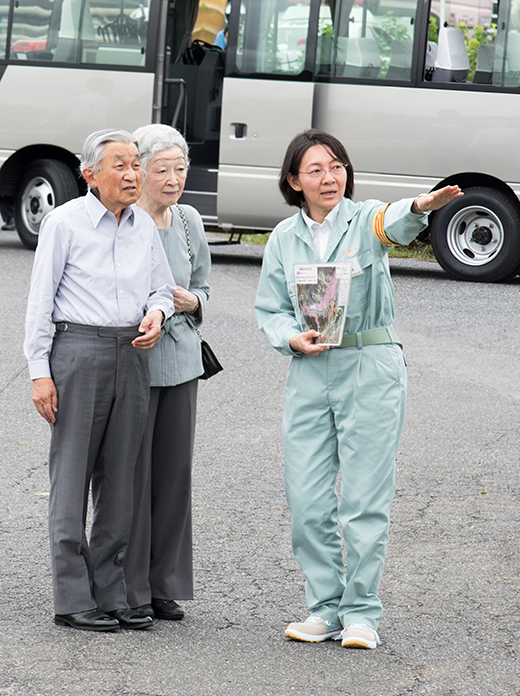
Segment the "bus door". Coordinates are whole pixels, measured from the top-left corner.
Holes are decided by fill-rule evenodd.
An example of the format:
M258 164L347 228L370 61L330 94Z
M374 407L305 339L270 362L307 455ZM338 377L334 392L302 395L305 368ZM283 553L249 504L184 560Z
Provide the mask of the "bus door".
M216 224L216 199L222 87L224 77L225 51L221 48L193 36L199 10L210 10L202 0L185 0L178 2L163 1L163 15L161 19L161 31L164 30L164 37L160 38L159 45L164 47L164 78L162 86L162 96L156 101L161 103L159 114L155 114L155 119L178 129L185 137L190 147L190 170L186 189L183 195L183 202L194 206L201 214L207 227ZM157 72L161 76L161 67L158 59ZM215 16L223 17L214 11Z
M280 167L287 145L296 134L312 126L312 118L314 86L312 76L320 2L277 0L243 0L233 3L230 19L226 76L224 80L218 182L218 222L225 229L237 228L272 229L273 219L282 219L292 213L284 203L276 185ZM248 195L254 185L255 196Z

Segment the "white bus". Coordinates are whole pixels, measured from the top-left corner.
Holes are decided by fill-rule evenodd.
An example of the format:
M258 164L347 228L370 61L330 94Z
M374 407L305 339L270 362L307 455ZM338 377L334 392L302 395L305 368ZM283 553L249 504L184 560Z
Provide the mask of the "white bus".
M424 192L453 182L462 186L466 195L430 217L430 234L438 262L455 278L496 282L520 273L520 0L501 0L490 7L488 0L468 0L451 5L445 0L375 0L236 0L231 3L227 51L204 45L189 45L199 2L187 0L0 0L0 200L13 203L18 233L28 247L35 248L40 220L49 209L82 191L76 172L82 140L93 129L114 126L132 129L149 121L171 123L184 132L191 147L193 165L184 199L198 206L207 222L230 232L269 229L290 212L277 190L277 176L286 145L294 135L309 126L329 130L345 143L355 169L356 198L391 200ZM468 20L462 27L452 26L465 12Z

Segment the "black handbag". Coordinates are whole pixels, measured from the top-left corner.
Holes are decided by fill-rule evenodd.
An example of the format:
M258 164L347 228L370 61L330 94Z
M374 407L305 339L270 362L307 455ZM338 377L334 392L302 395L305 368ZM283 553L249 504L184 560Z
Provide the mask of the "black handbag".
M210 346L203 338L199 330L195 326L194 328L198 335L201 343L201 353L203 366L204 370L203 374L198 378L206 380L223 370L223 368ZM191 264L193 256L192 254L188 227L184 212L178 204L174 204L182 220L185 232L188 249L189 260Z
M207 342L202 338L201 333L197 331L201 340L201 351L204 370L203 374L199 376L199 379L205 379L205 380L223 370L223 368L216 356Z

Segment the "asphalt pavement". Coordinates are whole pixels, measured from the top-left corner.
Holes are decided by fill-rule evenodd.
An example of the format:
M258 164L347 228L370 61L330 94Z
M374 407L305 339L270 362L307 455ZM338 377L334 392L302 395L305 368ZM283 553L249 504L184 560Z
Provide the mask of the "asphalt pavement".
M520 696L520 475L518 437L520 382L519 278L509 284L483 285L450 281L437 264L396 260L391 262L396 294L396 328L405 345L409 383L407 415L397 462L397 486L386 566L380 589L385 611L380 628L382 645L375 651L345 650L336 642L309 645L285 640L283 633L287 622L306 618L303 578L290 550L290 515L284 498L281 434L282 401L288 359L278 355L257 330L253 306L263 250L246 245L213 248L212 293L203 332L226 369L200 387L193 489L194 521L195 601L185 602L186 618L180 622L158 622L151 630L98 634L54 627L47 536L49 430L30 401L30 383L22 352L24 315L33 255L22 247L15 233L0 234L0 303L4 337L0 339L0 596L0 695L19 696L245 696L337 696Z

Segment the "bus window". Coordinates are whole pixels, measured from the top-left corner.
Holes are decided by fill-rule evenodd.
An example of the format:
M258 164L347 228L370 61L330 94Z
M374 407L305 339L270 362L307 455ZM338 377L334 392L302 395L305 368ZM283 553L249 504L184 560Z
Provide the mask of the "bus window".
M325 76L411 82L412 52L417 4L416 0L329 0L321 6L320 16L316 73Z
M236 59L236 66L241 73L281 74L294 75L303 72L310 11L310 1L304 2L290 3L279 0L242 0L238 47Z
M48 61L70 63L89 63L115 65L144 66L148 17L148 5L135 0L43 0L19 0L15 5L13 16L10 57L14 60Z
M9 8L9 0L0 0L0 59L4 59L6 56L6 47L7 27Z
M510 4L505 2L500 3L498 12L497 25L496 45L493 69L493 84L506 87L520 87L520 0L513 0Z
M437 57L426 66L425 79L435 82L453 82L504 87L520 87L520 0L503 0L495 6L499 9L495 15L492 14L493 6L490 0L468 0L464 3L461 0L457 3L444 3L439 6L433 2L430 13L429 37L429 48Z

